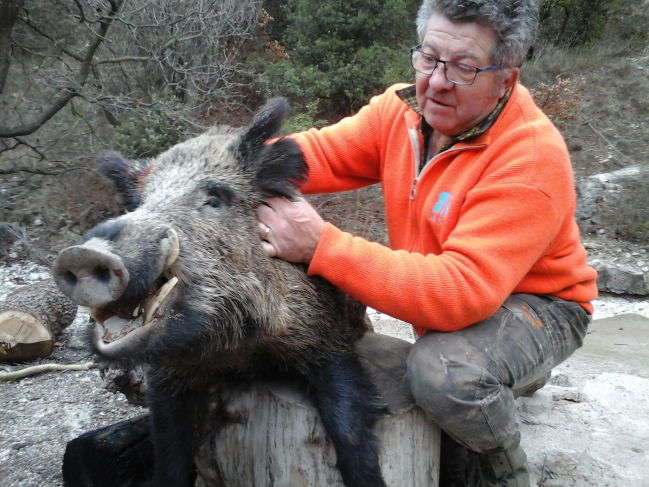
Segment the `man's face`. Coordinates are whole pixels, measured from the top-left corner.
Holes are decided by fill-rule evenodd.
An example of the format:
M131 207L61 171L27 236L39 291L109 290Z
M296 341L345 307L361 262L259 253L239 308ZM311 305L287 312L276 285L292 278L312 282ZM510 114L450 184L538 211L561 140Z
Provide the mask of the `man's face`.
M418 105L425 119L433 129L449 137L458 135L474 127L494 109L498 101L517 78L518 70L514 69L505 76L498 75L498 70L479 73L472 85L456 85L446 79L443 65L440 63L431 76L416 72L416 89ZM492 65L491 54L497 40L497 34L491 28L474 23L453 23L444 16L435 14L431 17L423 40L421 49L441 60L465 63L480 68Z

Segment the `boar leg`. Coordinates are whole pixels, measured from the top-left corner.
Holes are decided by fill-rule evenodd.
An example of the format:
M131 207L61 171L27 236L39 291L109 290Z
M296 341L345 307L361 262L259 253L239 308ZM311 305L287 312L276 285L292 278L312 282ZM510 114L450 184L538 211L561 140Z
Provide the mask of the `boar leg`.
M338 467L346 487L385 487L379 464L379 441L371 429L381 414L387 412L375 387L361 366L359 359L350 351L348 354L335 360L317 365L307 378L315 390L315 400L325 427L335 447Z
M147 403L151 412L152 437L153 441L155 458L154 465L154 479L150 487L193 487L196 477L196 473L193 458L197 445L198 428L200 424L201 414L201 406L207 407L205 400L190 391L184 391L171 394L164 381L151 384L151 391L147 396Z

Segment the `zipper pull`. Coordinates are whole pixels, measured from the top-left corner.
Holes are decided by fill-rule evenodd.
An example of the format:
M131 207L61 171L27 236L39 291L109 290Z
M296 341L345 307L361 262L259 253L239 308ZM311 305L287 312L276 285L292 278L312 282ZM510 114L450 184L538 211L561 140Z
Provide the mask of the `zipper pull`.
M415 199L416 195L416 187L419 177L416 177L414 181L412 189L410 195L410 199L413 200Z

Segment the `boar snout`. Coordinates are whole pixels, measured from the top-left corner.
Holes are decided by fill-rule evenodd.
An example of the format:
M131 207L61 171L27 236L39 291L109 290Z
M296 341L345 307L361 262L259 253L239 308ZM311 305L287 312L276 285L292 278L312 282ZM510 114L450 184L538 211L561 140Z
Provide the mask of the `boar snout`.
M53 276L61 291L77 304L92 308L96 308L118 299L127 287L129 280L129 274L121 258L105 248L95 247L91 245L92 240L85 244L69 247L60 252L53 266Z

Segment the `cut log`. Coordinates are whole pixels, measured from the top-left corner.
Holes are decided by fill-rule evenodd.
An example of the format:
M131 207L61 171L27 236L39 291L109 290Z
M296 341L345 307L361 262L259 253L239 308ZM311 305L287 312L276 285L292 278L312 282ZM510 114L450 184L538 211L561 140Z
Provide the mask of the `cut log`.
M197 487L281 487L327 486L344 487L336 465L336 454L323 426L315 406L296 383L284 380L280 382L257 382L249 389L233 397L227 408L229 415L240 420L227 424L204 442L195 459L198 472ZM388 404L391 414L380 419L374 429L381 443L381 469L388 487L434 487L438 486L440 441L440 431L415 404L412 396L403 382L404 367L410 343L383 335L370 333L357 345L363 361Z
M9 295L5 301L0 303L0 361L24 361L42 358L51 353L56 339L63 328L67 327L75 318L78 307L62 294L52 279L47 280L21 288Z
M153 447L150 435L150 419L148 414L87 433L69 442L64 455L62 471L65 487L135 487L150 479L153 471Z

